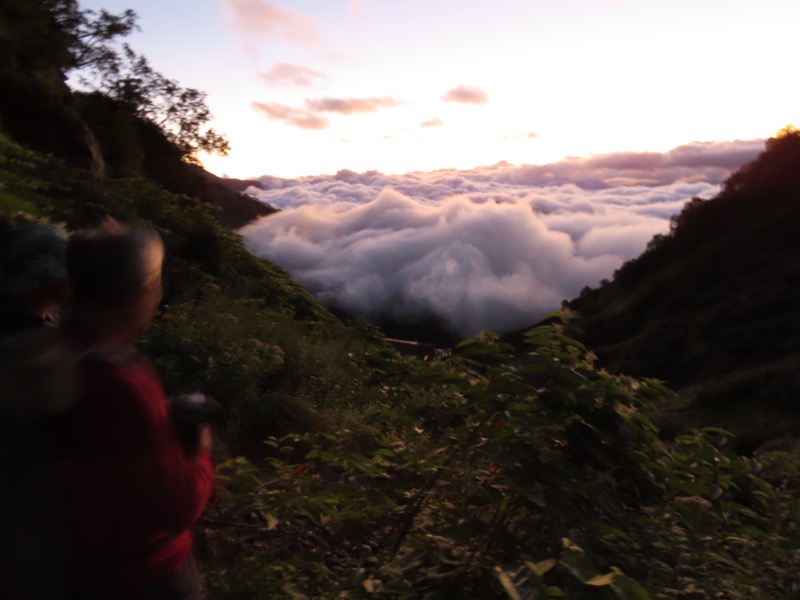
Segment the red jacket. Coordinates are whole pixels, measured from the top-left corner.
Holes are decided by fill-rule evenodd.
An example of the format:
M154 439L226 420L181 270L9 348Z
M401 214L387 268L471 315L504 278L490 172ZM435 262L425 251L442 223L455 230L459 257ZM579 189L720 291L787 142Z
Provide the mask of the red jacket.
M202 453L195 463L187 460L169 418L165 394L157 375L150 367L139 362L89 361L79 367L79 396L75 407L56 419L54 437L62 463L60 497L66 527L74 547L75 570L81 580L114 593L110 597L123 597L125 592L144 589L159 583L180 566L191 550L191 528L200 516L211 493L213 469L208 453Z

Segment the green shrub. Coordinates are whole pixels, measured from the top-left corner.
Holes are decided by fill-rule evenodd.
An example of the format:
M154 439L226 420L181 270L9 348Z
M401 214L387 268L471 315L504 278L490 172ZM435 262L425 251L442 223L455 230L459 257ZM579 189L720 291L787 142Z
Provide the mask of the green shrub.
M672 397L672 393L657 382L614 376L593 367L594 356L566 334L567 322L530 330L526 337L533 350L519 355L489 333L465 342L448 368L460 384L448 383L459 423L430 437L423 421L368 451L356 450L349 433L291 435L267 440L272 471L261 472L241 458L222 465L219 520L227 525L210 528L209 584L225 597L238 598L688 598L788 598L800 591L796 572L799 560L788 532L796 531L798 510L796 500L757 477L757 464L738 457L728 449L728 433L715 429L700 430L665 445L640 409Z

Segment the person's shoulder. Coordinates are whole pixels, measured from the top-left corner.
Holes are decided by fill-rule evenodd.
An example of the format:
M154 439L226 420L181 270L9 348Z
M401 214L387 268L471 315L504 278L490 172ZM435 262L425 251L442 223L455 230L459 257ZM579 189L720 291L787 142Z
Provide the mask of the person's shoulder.
M75 351L64 343L56 331L48 328L41 328L16 334L0 344L0 415L16 418L36 419L56 415L70 408L74 402L74 366L77 355Z
M79 360L80 378L80 385L84 396L91 400L107 402L112 398L119 409L122 402L139 403L160 402L164 400L164 392L160 379L154 369L140 357L125 351L104 351L102 352L88 352Z
M77 365L84 374L84 379L130 382L157 380L157 374L147 361L131 351L113 349L101 351L88 351L82 354Z
M0 342L4 342L16 335L29 330L37 330L42 328L46 325L44 319L38 316L29 314L20 308L18 304L6 296L0 294Z
M125 349L115 349L104 350L87 350L82 352L78 364L82 367L104 367L111 370L135 370L143 364L132 351Z

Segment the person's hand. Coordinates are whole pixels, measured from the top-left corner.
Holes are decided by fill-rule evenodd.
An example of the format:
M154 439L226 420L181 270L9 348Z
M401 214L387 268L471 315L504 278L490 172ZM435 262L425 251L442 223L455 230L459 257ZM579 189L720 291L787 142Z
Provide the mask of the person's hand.
M199 433L199 448L200 452L210 452L213 448L213 436L211 428L209 425L201 425Z

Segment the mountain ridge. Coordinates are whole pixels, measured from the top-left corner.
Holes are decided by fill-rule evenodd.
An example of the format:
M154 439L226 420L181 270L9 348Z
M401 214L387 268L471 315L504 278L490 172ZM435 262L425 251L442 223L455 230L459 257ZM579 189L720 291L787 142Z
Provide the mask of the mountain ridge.
M800 219L800 132L789 127L767 142L766 149L757 159L730 175L719 195L709 200L692 199L672 221L670 233L653 239L644 253L618 268L612 280L566 303L583 317L584 339L597 353L602 363L614 371L663 379L681 393L685 403L680 410L689 422L698 423L701 416L744 433L761 410L777 411L776 415L795 415L800 405L791 399L800 393L800 379L793 373L800 364L800 286L795 285L800 275L800 238L795 231ZM800 433L796 427L782 426L771 432L763 425L751 435L766 438Z

